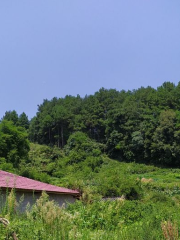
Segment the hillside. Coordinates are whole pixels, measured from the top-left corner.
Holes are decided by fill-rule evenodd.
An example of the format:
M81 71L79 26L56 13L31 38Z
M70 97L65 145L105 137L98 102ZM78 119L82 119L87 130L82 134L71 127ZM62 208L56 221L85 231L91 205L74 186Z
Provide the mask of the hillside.
M0 237L9 239L13 230L18 234L19 239L64 240L73 239L109 239L143 239L147 240L166 239L179 239L180 219L179 221L180 201L180 118L179 104L180 84L176 86L169 81L156 89L149 87L131 91L121 91L101 89L93 95L87 96L85 98L68 96L59 99L45 100L39 107L35 117L30 122L24 112L19 117L15 110L6 112L0 123L0 169L18 174L30 178L68 188L77 189L81 192L81 199L73 205L69 205L67 209L59 209L55 203L48 201L48 196L44 195L36 204L23 215L14 211L15 198L13 194L9 195L6 206L1 208L1 215L9 219L11 223L9 228L4 228L0 225Z
M2 120L12 121L15 126L24 128L28 133L28 137L31 142L52 146L56 146L63 149L71 135L78 131L85 133L91 139L103 145L104 152L110 157L121 161L125 161L161 165L159 166L180 167L180 149L180 102L179 98L180 94L180 83L176 84L169 82L164 82L161 86L156 89L151 87L141 88L132 91L128 91L102 88L93 95L86 96L83 98L78 95L76 97L67 95L63 98L54 98L50 100L45 99L38 107L36 115L29 121L25 113L18 115L15 110L6 112Z
M77 188L81 190L82 194L81 200L65 209L59 209L52 202L48 202L48 198L44 195L33 208L32 211L28 210L24 216L15 214L12 208L2 209L1 215L6 216L11 221L11 225L10 229L0 228L1 236L11 232L11 229L15 230L20 239L47 239L51 240L68 239L80 239L84 240L95 239L147 239L151 240L160 239L172 239L167 237L170 235L177 239L177 230L180 225L179 216L180 204L179 206L180 194L180 170L176 169L160 168L150 165L120 162L109 158L101 152L101 146L91 140L81 133L76 133L69 141L64 151L46 146L30 143L29 162L25 164L22 162L18 169L12 169L22 175L66 187ZM117 200L111 201L111 197L123 197L123 200ZM102 200L102 197L109 197L108 201Z

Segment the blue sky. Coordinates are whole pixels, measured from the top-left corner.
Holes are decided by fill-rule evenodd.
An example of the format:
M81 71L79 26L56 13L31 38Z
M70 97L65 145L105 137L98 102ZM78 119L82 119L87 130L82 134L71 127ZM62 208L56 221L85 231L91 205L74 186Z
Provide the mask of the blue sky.
M7 110L16 110L19 114L24 111L31 119L36 113L38 104L42 103L43 99L50 99L54 97L61 97L80 94L83 98L84 94L92 94L102 87L130 90L149 85L156 88L166 81L170 81L176 84L180 81L180 0L158 0L73 0L31 0L21 1L5 0L0 2L0 100L1 104L0 111L0 119Z

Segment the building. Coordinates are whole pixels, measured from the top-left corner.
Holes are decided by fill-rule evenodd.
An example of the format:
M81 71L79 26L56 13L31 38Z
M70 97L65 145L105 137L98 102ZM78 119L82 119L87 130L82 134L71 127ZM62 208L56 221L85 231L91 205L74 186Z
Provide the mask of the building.
M78 191L65 188L56 186L38 181L23 177L7 172L0 170L0 181L1 197L0 201L3 202L5 198L8 189L8 191L15 188L15 192L17 201L21 199L23 199L22 203L20 205L20 211L24 211L26 208L27 204L30 204L30 206L35 203L35 202L41 195L43 190L44 191L49 195L49 200L53 200L59 204L59 206L65 205L68 203L74 203L79 196L80 194Z

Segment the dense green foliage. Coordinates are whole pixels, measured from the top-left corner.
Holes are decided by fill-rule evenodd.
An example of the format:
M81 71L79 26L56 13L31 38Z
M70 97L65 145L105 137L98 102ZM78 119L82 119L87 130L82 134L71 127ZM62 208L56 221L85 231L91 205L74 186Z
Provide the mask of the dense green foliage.
M66 187L78 188L82 192L81 200L70 206L66 209L61 209L52 202L48 202L46 194L30 209L23 215L14 210L13 203L14 199L11 193L8 198L6 207L1 209L1 216L6 217L10 222L9 228L5 228L0 224L0 239L12 239L11 235L14 230L20 240L29 239L69 240L74 239L82 240L97 239L120 239L124 240L129 239L147 239L151 240L162 239L170 239L165 237L169 233L173 239L177 239L177 230L180 226L179 216L180 186L179 178L180 174L180 169L163 169L156 167L143 164L121 162L109 159L103 151L105 145L96 143L85 134L81 132L76 132L70 136L63 151L57 147L51 147L43 145L39 145L31 143L28 162L21 161L18 168L11 169L22 175L43 181ZM102 197L113 197L117 196L121 197L125 197L112 201L103 200Z
M180 105L180 82L176 87L173 83L165 82L162 86L155 89L149 87L131 91L122 91L101 89L93 95L87 96L83 98L79 97L66 96L65 98L54 98L51 100L46 100L39 106L37 114L31 121L29 131L29 137L31 141L52 146L64 147L68 139L73 132L80 131L86 133L92 139L104 144L104 149L111 157L126 161L132 161L150 163L154 163L160 165L179 166L180 148L180 113L179 109Z
M81 200L65 209L61 209L53 202L48 201L48 197L45 193L31 209L27 209L26 214L21 214L14 210L14 199L12 192L7 199L6 205L0 209L0 215L10 220L10 227L4 228L0 223L0 239L11 239L12 232L15 231L19 239L50 240L83 239L81 240L100 239L134 240L178 239L180 227L179 213L180 209L180 168L180 139L180 82L177 86L167 81L160 87L156 89L149 87L131 91L121 91L101 89L93 95L87 96L83 98L68 96L58 99L46 100L39 106L36 116L29 122L25 112L18 116L15 110L6 112L0 124L0 169L16 173L23 176L53 184L79 190L81 194ZM112 197L117 199L112 201Z
M138 239L136 240L178 239L178 229L180 229L180 224L179 215L180 207L179 203L180 199L180 185L179 181L180 169L161 169L156 167L133 163L120 163L116 161L106 159L107 162L103 164L102 170L93 176L85 171L79 178L80 183L84 178L83 192L81 200L65 209L57 207L55 203L48 201L48 197L44 194L31 209L27 208L26 214L21 214L14 210L15 201L12 193L10 193L5 207L1 209L1 216L6 217L10 222L9 228L5 228L0 224L0 239L12 239L11 234L15 231L19 240L29 239L42 240L72 240L76 239L81 240L101 240L99 239L131 240ZM139 185L143 193L138 200L128 200L120 199L113 201L102 201L99 194L95 193L98 188L100 191L102 185L107 186L114 176L123 178L132 179L132 181L139 181ZM51 157L55 152L51 151L43 146L36 146L32 145L33 149L38 153L47 157ZM67 172L66 184L71 185L71 179L74 173L69 169ZM98 182L98 179L107 176L104 181Z
M28 158L29 144L29 143L27 139L27 134L22 127L17 127L10 121L3 120L0 124L0 162L1 168L8 168L12 166L14 167L18 167L21 160L25 160Z
M6 111L4 117L3 115L3 120L5 120L13 122L14 125L16 126L20 126L26 129L26 131L29 127L29 121L27 116L24 112L18 116L17 112L14 110L12 111Z

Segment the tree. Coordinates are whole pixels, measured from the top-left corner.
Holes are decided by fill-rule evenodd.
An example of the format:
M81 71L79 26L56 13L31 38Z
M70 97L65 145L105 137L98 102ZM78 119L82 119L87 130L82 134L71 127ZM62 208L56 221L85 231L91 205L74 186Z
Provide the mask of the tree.
M151 150L152 148L152 155L156 160L158 162L162 164L175 165L179 165L180 147L180 139L179 135L180 129L177 123L177 119L176 114L172 109L166 111L162 111L159 117L159 124L156 129L153 136L153 140Z
M18 167L19 164L22 159L28 159L29 143L27 139L27 134L23 127L17 127L10 121L3 120L0 124L0 158L5 159L7 163L12 163L14 167Z
M54 107L53 111L53 115L55 122L57 130L57 135L56 135L58 143L58 147L64 147L65 142L64 139L64 130L66 123L67 125L68 115L68 109L63 106L64 105L58 106L58 105Z
M23 112L24 113L20 114L18 121L18 126L24 127L26 130L29 128L29 121L27 115Z
M12 111L6 111L4 117L3 115L3 119L8 121L12 121L14 125L17 125L18 121L18 115L16 111L14 110Z

